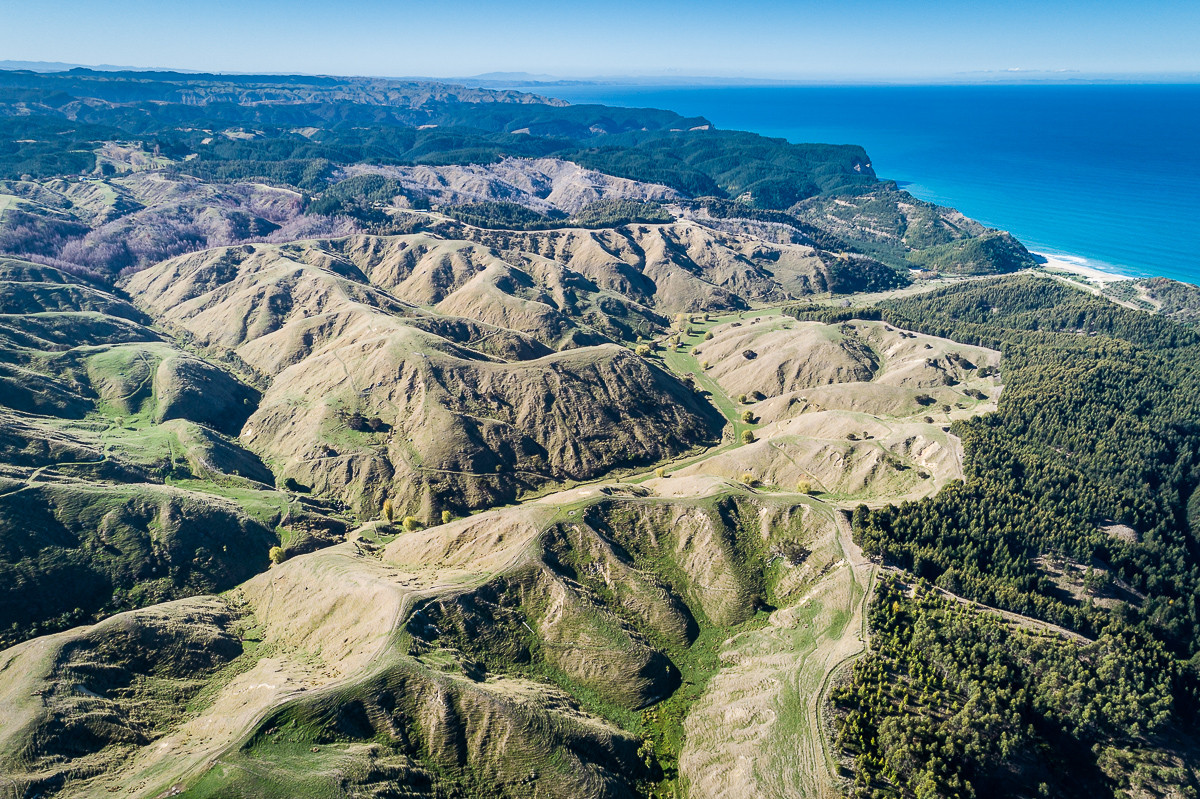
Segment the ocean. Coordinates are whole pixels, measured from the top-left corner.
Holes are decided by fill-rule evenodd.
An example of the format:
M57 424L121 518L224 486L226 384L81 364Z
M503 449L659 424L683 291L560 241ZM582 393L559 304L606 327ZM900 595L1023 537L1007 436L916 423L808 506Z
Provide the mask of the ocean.
M796 142L854 143L866 147L878 176L894 180L917 197L953 207L989 225L1010 231L1032 250L1105 271L1134 276L1162 276L1200 284L1200 85L1084 85L832 87L644 86L585 84L534 89L573 102L669 109L688 116L704 116L720 128L747 130Z

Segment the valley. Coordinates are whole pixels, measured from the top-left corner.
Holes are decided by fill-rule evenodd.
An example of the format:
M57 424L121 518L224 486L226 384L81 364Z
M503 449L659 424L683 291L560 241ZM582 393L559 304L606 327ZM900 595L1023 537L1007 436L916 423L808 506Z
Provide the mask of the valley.
M0 78L0 124L15 146L0 153L0 797L782 797L1183 796L1196 782L1191 735L1196 666L1197 343L1189 288L1148 282L1087 293L1044 272L1016 239L877 179L861 147L789 144L650 109L610 109L431 83L280 76L142 76L81 72ZM1060 766L1083 762L1074 782Z
M496 257L424 237L302 243L286 252L259 246L167 261L122 285L129 297L201 358L169 345L98 344L100 362L116 359L122 384L109 391L102 366L83 370L109 427L64 418L56 429L97 456L41 464L13 494L60 485L98 494L94 469L139 454L160 469L137 492L198 491L275 526L287 561L223 594L169 602L17 646L0 673L23 675L10 697L9 750L33 785L72 777L62 796L107 791L154 797L176 785L193 785L188 794L334 790L325 770L361 775L363 791L378 780L438 783L438 772L462 757L496 784L522 785L531 773L549 794L696 791L721 795L704 774L764 736L809 747L802 773L826 794L837 784L816 716L830 674L863 648L863 612L873 572L838 518L855 504L926 495L962 473L960 446L943 425L994 406L996 353L875 324L831 325L797 322L775 308L699 316L658 337L645 357L610 344L570 346L545 337L532 315L512 330L494 319L447 316L457 305L400 289L453 252L470 277L502 262L475 273L472 260ZM632 374L596 396L599 411L571 402L597 429L572 427L570 414L509 424L562 437L574 457L592 440L612 446L617 430L603 427L604 407L620 407L633 436L620 452L657 437L653 404L703 421L698 437L650 451L616 480L558 466L563 445L544 438L545 472L439 460L438 452L469 453L470 437L441 450L426 448L469 423L504 424L478 402L503 398L490 381L431 438L428 427L485 374L519 369L523 391L542 392L532 375L552 373L556 399L568 396L572 362L587 370L592 392L608 367ZM257 400L239 432L162 419L196 379ZM706 738L705 709L745 705L751 717L778 713L778 721L716 742ZM549 755L481 743L492 736L519 741L532 726L554 731ZM327 536L343 518L376 519L345 533L347 542L309 552L321 511ZM527 473L528 497L510 508L486 509L521 497L486 493L488 486L517 484ZM70 275L12 262L10 277L51 277L70 287ZM433 402L420 396L456 371L472 376ZM182 711L162 717L151 708L161 692L179 697ZM346 411L383 419L378 431L355 432ZM96 673L95 651L137 655ZM83 729L91 730L89 750L61 759ZM788 779L760 784L763 795L792 795ZM210 424L211 402L178 413ZM579 487L551 493L556 470ZM608 752L603 762L579 755L584 743ZM50 432L26 412L31 441ZM777 688L732 700L766 678ZM434 415L412 427L410 409L425 407ZM8 296L43 289L15 279ZM273 441L311 435L311 449ZM399 255L407 255L407 275L387 270ZM669 418L673 436L687 430L686 416ZM322 512L306 492L337 499ZM74 718L85 727L55 728L54 718ZM655 384L675 399L652 399ZM587 467L610 472L620 460Z

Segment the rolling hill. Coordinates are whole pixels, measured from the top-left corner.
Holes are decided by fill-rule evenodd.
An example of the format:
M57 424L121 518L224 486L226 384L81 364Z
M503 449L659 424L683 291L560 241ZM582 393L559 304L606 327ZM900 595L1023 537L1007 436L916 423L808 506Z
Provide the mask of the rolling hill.
M1124 307L1041 271L1016 239L880 181L861 147L786 143L657 110L574 106L527 94L378 79L72 71L0 74L0 291L0 796L27 797L735 797L1173 797L1200 791L1196 740L1200 370L1190 287L1150 282L1110 287Z

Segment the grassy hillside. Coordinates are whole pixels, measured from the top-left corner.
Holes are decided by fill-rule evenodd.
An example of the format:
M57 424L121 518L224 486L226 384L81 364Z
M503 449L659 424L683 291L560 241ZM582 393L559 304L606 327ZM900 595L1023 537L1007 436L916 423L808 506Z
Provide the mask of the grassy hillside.
M885 303L874 312L885 321L1003 347L1005 388L995 414L958 424L967 456L965 480L924 501L854 512L855 533L865 550L945 592L1064 626L1086 637L1085 645L1044 654L1046 665L1032 673L979 674L972 662L932 638L913 641L900 653L886 641L905 639L904 625L1011 652L1018 662L1029 661L1019 634L946 616L939 603L879 605L875 621L882 640L847 690L843 734L863 796L877 790L952 796L971 785L1003 783L1002 795L1050 791L1080 796L1196 784L1189 742L1177 736L1195 710L1195 539L1189 510L1196 487L1193 384L1197 374L1194 332L1165 318L1123 308L1045 278L1004 279ZM974 694L995 695L978 681L1000 681L1017 694L999 694L998 728L968 705L962 734L940 726L909 732L914 717L878 697L881 690L900 703L918 689L935 719L955 715ZM913 760L912 735L942 749L950 770ZM941 660L941 691L929 696L927 662ZM1071 784L1059 783L1056 763L1073 764ZM798 309L801 318L831 318L828 310ZM1120 695L1091 694L1099 684Z
M804 242L877 258L903 271L911 265L907 254L986 233L979 224L920 202L876 179L866 152L857 146L791 143L744 132L714 130L708 121L657 110L566 104L531 95L435 84L347 78L74 72L58 74L6 72L0 79L0 129L13 144L0 155L0 175L14 199L0 215L0 251L58 258L103 272L115 272L199 248L270 237L286 240L316 234L411 231L418 220L388 214L389 206L426 208L444 185L366 180L354 170L423 167L473 167L552 157L592 171L593 177L575 178L574 194L586 193L605 180L656 186L678 198L733 204L733 216L785 211ZM451 215L476 226L535 229L560 226L560 217L544 208L517 209L543 203L537 191L518 199L539 178L524 176L482 197L455 197ZM1019 243L986 239L967 247L932 249L914 263L965 273L1004 271L1029 264ZM608 204L571 220L584 227L615 227L633 222L668 221L663 209ZM121 175L148 171L170 174L191 196L156 197L148 204L122 183ZM98 217L75 206L75 196L113 194L121 214ZM289 204L261 197L263 183L299 192ZM878 240L891 217L908 219L896 242ZM199 189L187 178L239 186L236 190ZM620 201L662 199L640 189L632 196L592 197ZM90 179L82 191L71 188L80 175ZM847 203L860 212L849 216L839 206Z
M260 393L217 364L190 354L145 325L145 315L108 290L49 266L9 259L0 262L0 336L4 369L0 377L0 410L4 431L0 438L0 569L5 587L0 602L0 637L10 643L124 609L231 587L266 568L269 548L315 535L317 540L344 532L345 524L318 506L304 507L276 489L270 469L233 439L258 402Z
M75 72L0 73L0 339L0 789L16 796L237 797L875 797L1189 797L1200 788L1193 730L1200 701L1200 432L1191 288L1152 280L1083 292L1051 273L993 276L1036 266L1016 239L878 181L861 147L786 143L655 110L573 106L525 94L381 79Z
M838 779L824 764L819 704L811 696L752 686L800 679L816 697L839 665L862 649L862 617L873 569L850 542L832 489L793 486L801 436L785 419L796 412L826 428L832 413L785 402L796 391L822 392L820 373L797 368L797 385L779 386L753 406L758 413L749 424L726 392L745 379L744 336L814 367L827 356L810 352L809 339L790 336L786 318L769 315L759 322L735 314L700 322L663 364L681 372L697 369L685 353L701 342L714 351L713 401L732 417L730 431L753 431L761 441L729 443L625 484L606 482L445 523L419 515L412 524L375 522L357 531L355 542L291 558L221 599L214 622L190 621L193 605L159 606L164 623L135 611L120 629L158 624L241 643L185 684L180 671L129 642L115 646L123 685L153 684L185 698L186 713L144 715L141 688L117 690L66 664L67 653L108 635L106 625L18 646L11 656L31 665L14 698L40 690L50 699L43 709L12 699L8 708L20 718L5 746L21 755L6 766L33 788L57 779L60 737L50 718L107 712L125 720L91 740L71 764L93 763L94 776L69 779L61 795L99 790L137 773L147 794L179 782L196 796L330 792L340 783L367 792L406 782L429 795L456 790L466 795L669 795L717 790L728 770L711 765L739 761L764 738L804 745L808 764L797 776L825 789ZM888 372L907 401L884 390L879 401L846 414L847 422L874 429L920 412L921 372L911 374L906 360L928 351L941 363L951 346L928 338L908 339L878 326L849 341L836 328L817 332L871 366L844 375L862 390ZM868 492L888 498L922 481L909 457L938 473L926 491L956 468L955 460L936 461L950 443L914 446L911 434L887 440L874 434L851 454ZM703 720L735 697L759 714L784 702L778 726L740 725L716 736ZM721 459L735 453L758 460L761 442L769 463L749 485ZM193 293L178 275L163 275L163 285ZM786 746L763 749L784 769ZM847 444L808 432L817 447ZM761 778L762 792L779 790L770 777ZM789 652L811 652L801 668ZM987 364L987 352L970 352L974 361ZM92 693L72 693L71 679ZM776 371L764 361L760 377Z

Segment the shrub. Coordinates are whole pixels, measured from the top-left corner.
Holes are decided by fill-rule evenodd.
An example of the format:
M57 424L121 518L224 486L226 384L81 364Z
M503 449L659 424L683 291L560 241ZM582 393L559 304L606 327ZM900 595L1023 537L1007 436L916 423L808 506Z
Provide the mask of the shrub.
M405 516L403 522L403 526L406 531L415 531L421 527L421 522L414 516Z
M673 217L660 204L652 202L641 202L630 200L611 200L596 201L577 212L570 221L574 225L590 228L613 227L634 223L660 224L672 221Z
M737 401L741 404L747 404L748 398L746 394L742 394L738 396Z
M740 475L739 481L748 486L757 486L758 480L752 472L745 472Z
M441 513L441 518L442 524L448 524L453 518L453 514L448 510L443 510Z
M713 337L713 333L710 329L710 331L706 331L704 338L705 341L711 340Z
M741 435L741 439L744 444L752 443L756 440L756 436L752 430L745 430Z
M511 202L480 202L465 204L444 209L446 214L457 220L476 227L492 229L542 230L561 226L565 215L557 211L544 214Z
M748 423L753 423L755 418L753 412L748 409L742 412L741 418L743 422Z
M635 349L635 353L640 356L645 357L651 354L651 345L644 343L637 345Z
M664 467L659 467L655 469L655 477L662 478L666 476L666 471Z
M280 546L272 546L269 551L269 559L272 564L280 564L286 560L286 554L284 549Z
M394 509L390 498L385 498L382 507L382 517L390 523L394 520Z
M800 480L797 484L797 492L800 493L810 495L815 493L813 485L808 480Z

